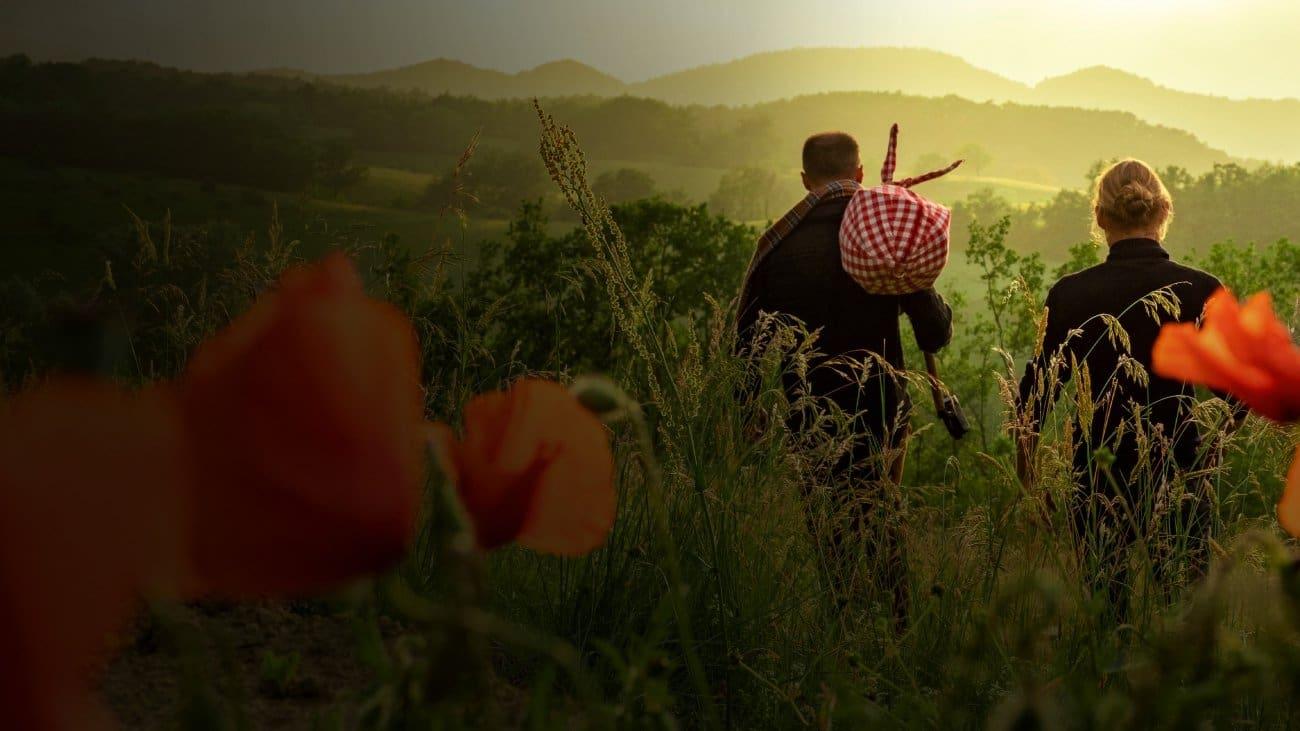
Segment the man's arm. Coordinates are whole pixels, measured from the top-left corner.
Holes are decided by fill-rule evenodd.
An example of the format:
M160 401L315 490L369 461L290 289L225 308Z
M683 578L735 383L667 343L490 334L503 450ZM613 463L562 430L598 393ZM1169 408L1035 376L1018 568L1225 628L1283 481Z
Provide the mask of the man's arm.
M919 348L926 353L936 353L948 344L952 337L952 309L933 287L901 297L901 309L909 318Z

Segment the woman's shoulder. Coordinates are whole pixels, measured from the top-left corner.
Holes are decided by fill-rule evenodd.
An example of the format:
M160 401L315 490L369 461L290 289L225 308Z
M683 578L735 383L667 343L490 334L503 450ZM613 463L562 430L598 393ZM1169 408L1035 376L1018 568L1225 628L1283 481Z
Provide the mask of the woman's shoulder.
M1105 266L1104 262L1077 271L1063 275L1049 288L1048 295L1049 300L1067 296L1076 291L1092 289L1098 281L1106 276L1104 270Z
M1182 262L1174 261L1174 265L1188 274L1191 278L1198 279L1202 281L1207 281L1218 282L1219 280L1214 274Z
M1218 277L1208 272L1180 262L1171 261L1170 265L1175 273L1173 279L1190 283L1199 290L1205 290L1207 295L1220 288L1222 284Z

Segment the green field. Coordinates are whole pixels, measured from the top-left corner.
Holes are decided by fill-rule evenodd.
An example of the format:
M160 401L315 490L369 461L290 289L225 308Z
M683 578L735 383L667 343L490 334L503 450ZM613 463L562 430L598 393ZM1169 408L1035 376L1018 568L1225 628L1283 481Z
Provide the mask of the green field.
M450 243L454 252L452 273L475 264L479 241L505 233L507 220L457 217L454 213L379 206L385 192L403 193L421 189L416 174L379 168L356 196L359 201L369 196L376 204L315 199L306 196L140 174L109 173L57 167L38 168L0 158L0 214L8 226L0 252L5 262L5 272L31 278L57 271L59 279L81 282L101 276L106 256L132 248L136 239L133 212L159 233L168 214L177 229L221 230L226 235L263 240L277 210L286 241L298 241L304 254L311 255L332 247L366 245L392 235L416 252ZM568 224L553 224L555 230L567 230Z
M589 169L593 180L604 173L624 168L639 170L652 177L659 192L691 202L705 202L717 189L720 181L731 169L727 168L622 160L589 160ZM926 195L947 205L952 205L981 190L989 190L1016 206L1049 201L1060 189L1050 185L999 177L955 174L925 185ZM396 201L412 202L418 199L434 175L393 167L371 166L367 180L346 193L350 199L372 206L391 206ZM773 170L793 187L799 180L799 170L795 168ZM450 171L456 160L448 157L439 161L438 170ZM868 165L867 180L871 181L872 171Z
M374 77L361 88L303 72L206 73L140 61L0 59L0 725L0 730L106 728L188 731L648 731L849 730L1127 731L1300 730L1300 348L1300 165L1246 162L1208 142L1213 115L1251 111L1262 150L1276 149L1300 106L1220 99L1194 116L1151 116L1196 101L1104 69L1053 82L1056 100L978 91L998 78L947 55L883 48L868 65L827 64L853 55L812 50L669 75L669 84L624 84L571 60L510 75L443 58ZM735 304L761 230L803 197L799 149L809 133L838 128L856 136L870 187L892 123L903 129L899 179L965 157L965 166L917 191L952 208L949 260L936 285L950 311L923 294L864 298L842 271L833 229L812 266L797 250L769 259L755 326ZM1172 259L1211 274L1233 294L1211 294L1213 278L1168 266L1150 244L1115 245L1114 277L1085 292L1053 284L1109 254L1097 239L1158 238ZM558 43L565 33L531 19L494 64ZM183 42L171 10L142 24L153 41L129 46L145 58ZM587 4L573 28L604 44L615 38L613 3ZM298 32L342 69L364 49L337 35ZM350 31L413 52L368 21L376 3L350 3L368 19ZM283 3L258 3L301 28L340 13L284 12ZM696 37L718 54L734 22ZM844 145L830 144L826 167L844 175ZM227 23L198 22L210 51ZM856 91L858 78L896 84L900 91ZM414 26L423 42L457 27Z
M136 238L132 212L159 232L168 213L176 229L229 229L228 235L264 240L276 207L288 241L298 241L306 256L337 245L360 246L394 235L413 251L450 244L453 254L449 271L453 284L475 268L481 241L505 235L509 221L472 214L464 219L452 213L390 207L394 199L416 200L430 176L391 168L371 168L367 179L347 195L353 202L332 201L226 185L210 186L194 181L63 168L36 168L16 162L0 160L0 212L11 228L2 253L9 273L48 281L48 273L58 272L57 279L72 282L94 281L104 273L104 260L112 253L131 249ZM940 281L940 288L976 299L981 286L961 257L966 232L954 232L952 261ZM696 190L707 190L725 171L674 166L641 166L647 172L673 182L693 184ZM1026 184L1017 188L1007 181L998 181L1005 196L1019 189L1024 197L1047 192ZM553 236L573 230L577 222L553 219L548 227ZM946 184L951 188L981 187L992 180L956 180ZM618 161L592 162L592 171L626 166ZM1056 266L1065 254L1046 257L1050 266ZM767 221L752 221L760 229Z
M1226 442L1226 463L1216 468L1222 552L1209 583L1182 581L1165 593L1150 566L1137 560L1134 613L1122 618L1088 587L1089 563L1077 561L1062 505L1072 486L1063 421L1044 434L1042 492L1028 494L1014 481L1002 378L1015 379L1033 347L1042 294L1066 251L1048 247L1040 268L986 232L977 232L985 259L968 232L954 232L952 257L938 288L956 302L954 342L941 354L943 378L965 405L975 431L956 443L939 424L918 379L903 510L872 513L906 533L912 603L906 630L890 630L886 584L870 558L838 579L825 564L827 532L843 517L814 458L840 437L803 445L781 425L785 401L772 389L759 404L735 399L747 371L732 354L729 319L712 319L713 303L731 299L751 246L751 230L657 201L627 206L659 217L626 227L631 246L615 242L607 224L593 240L567 236L577 224L550 201L545 235L522 236L489 262L478 259L481 241L505 238L509 220L391 206L423 191L428 175L379 167L343 201L161 177L0 163L0 212L9 222L4 271L92 301L107 257L121 267L110 305L133 325L132 355L123 376L143 383L182 368L195 343L230 319L226 306L274 284L273 273L234 265L230 248L184 249L174 269L139 260L131 210L160 238L169 212L177 234L262 245L277 208L286 240L300 240L294 259L310 259L331 248L364 249L392 234L411 250L449 241L457 258L453 278L482 288L430 288L413 269L361 269L372 291L405 308L421 337L421 383L427 418L456 422L467 399L528 374L606 374L643 407L651 433L623 420L609 425L618 466L619 510L607 544L588 557L560 559L508 547L458 569L459 552L439 552L449 526L432 514L422 522L420 543L398 572L339 601L166 605L153 610L107 672L102 692L127 727L172 727L176 706L217 698L201 718L243 718L252 729L316 717L352 719L375 697L398 698L418 686L447 694L397 707L394 723L359 729L439 727L425 721L475 715L490 697L489 719L450 728L804 728L960 728L992 725L1043 693L1044 719L1068 707L1090 728L1140 727L1152 713L1283 726L1291 707L1272 688L1275 674L1296 673L1291 633L1247 614L1247 604L1288 607L1274 564L1262 564L1251 546L1280 547L1272 515L1294 436L1257 418ZM43 376L54 358L37 318L0 331L7 380ZM1236 286L1285 292L1287 247L1271 259L1231 258L1221 271ZM1244 687L1242 699L1203 696L1179 682L1151 686L1150 673L1182 677L1204 672L1208 688ZM469 621L429 611L429 602L459 606L463 582L478 582ZM159 288L199 288L209 296L186 299L185 313L159 307ZM1047 195L1052 191L1007 181L955 179L954 186L1002 185L1003 195ZM661 167L655 173L707 187L715 170ZM476 679L450 684L439 669L469 665ZM1183 612L1212 612L1212 628L1177 620ZM1220 654L1214 637L1260 637ZM670 572L689 590L673 600ZM1059 508L1042 518L1047 495ZM709 232L726 228L725 247ZM922 362L909 342L909 365Z

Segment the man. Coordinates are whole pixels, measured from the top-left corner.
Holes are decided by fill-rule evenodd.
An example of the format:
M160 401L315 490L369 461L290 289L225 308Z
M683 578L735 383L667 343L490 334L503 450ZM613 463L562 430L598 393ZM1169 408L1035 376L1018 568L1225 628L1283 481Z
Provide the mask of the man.
M810 136L803 146L803 184L810 194L762 236L738 303L738 332L743 348L752 338L761 312L792 316L817 335L816 348L820 355L812 363L805 382L792 372L784 374L784 388L793 403L804 386L812 397L829 401L849 416L854 446L832 470L832 481L841 500L845 502L854 529L846 532L859 535L868 524L895 523L879 540L865 539L863 548L879 557L884 578L893 587L896 618L905 618L907 601L906 567L896 521L878 513L899 507L880 497L885 491L897 495L910 406L903 381L889 370L903 371L904 363L899 318L904 313L910 319L920 350L931 354L946 346L951 337L951 309L933 288L905 295L870 295L843 269L838 238L846 207L864 178L857 141L845 132L829 132ZM791 429L801 431L809 421L808 414L796 409L791 416ZM846 530L833 530L833 551L842 555ZM847 358L861 364L862 371L838 365Z

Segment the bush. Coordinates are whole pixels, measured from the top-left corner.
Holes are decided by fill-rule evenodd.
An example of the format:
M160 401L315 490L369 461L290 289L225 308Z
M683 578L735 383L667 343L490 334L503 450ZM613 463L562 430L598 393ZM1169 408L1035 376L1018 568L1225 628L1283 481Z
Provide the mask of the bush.
M798 197L793 191L793 183L782 184L774 171L760 168L745 168L732 171L723 176L716 191L709 197L709 205L711 209L736 220L749 221L769 220L784 213L786 207Z
M621 204L640 199L649 198L655 194L655 181L648 173L632 168L619 168L619 169L602 173L593 185L593 191L611 204Z
M477 150L463 167L433 180L426 189L424 199L425 205L436 209L447 201L468 195L475 204L474 209L481 214L505 213L514 209L523 201L537 199L549 191L545 171L535 156L493 148L482 148Z
M480 267L466 289L471 300L494 310L493 351L511 356L532 369L611 372L628 354L627 345L617 338L609 302L603 295L599 278L591 268L587 234L581 229L559 236L550 235L540 202L526 202L511 223L505 239L483 243ZM754 229L711 214L705 206L686 207L658 200L643 200L614 207L612 215L626 237L628 255L645 267L655 297L665 303L659 326L666 333L697 332L708 318L708 305L700 293L725 293L735 286L752 252L757 233Z

